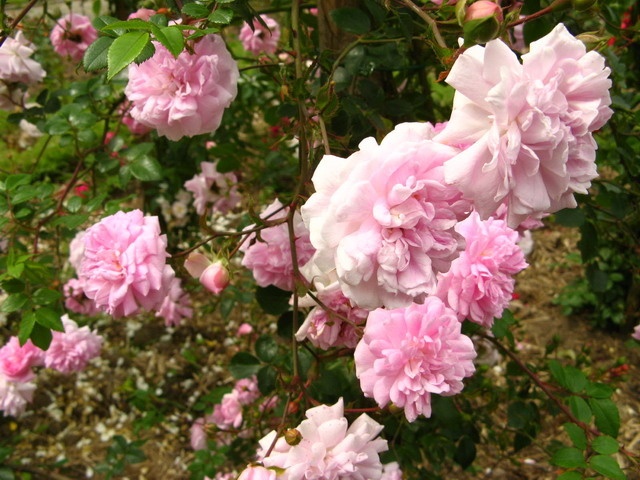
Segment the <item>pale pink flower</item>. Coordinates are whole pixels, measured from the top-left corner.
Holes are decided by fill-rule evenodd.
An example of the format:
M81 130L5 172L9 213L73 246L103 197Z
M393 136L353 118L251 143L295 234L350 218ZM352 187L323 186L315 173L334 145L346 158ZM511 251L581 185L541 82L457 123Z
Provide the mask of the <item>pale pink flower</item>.
M242 265L251 270L257 284L262 287L273 285L283 290L292 291L294 287L294 272L291 251L291 244L287 224L283 223L276 226L266 228L260 231L261 240L256 239L255 233L250 234L239 249L244 253ZM304 265L313 255L313 248L309 239L309 233L305 226L299 213L295 212L293 220L294 232L296 237L294 242L296 249L298 265ZM272 221L286 218L288 210L277 199L259 216L268 221ZM256 226L250 225L247 230Z
M229 284L230 280L229 272L225 265L221 262L217 261L208 266L199 277L200 283L212 293L219 294L223 292Z
M466 318L485 327L491 327L495 318L500 318L512 298L515 281L513 276L527 266L522 249L517 244L519 236L516 231L508 227L504 221L491 218L482 222L477 212L473 212L467 219L457 225L456 229L466 240L465 251L453 262L450 271L439 275L437 295L445 304L456 312L460 320Z
M316 276L316 271L330 276L333 271L345 295L357 306L368 309L384 306L391 308L409 305L413 301L420 301L435 290L437 272L446 271L465 244L453 226L468 215L470 207L457 188L445 184L443 163L458 154L458 149L433 142L434 126L427 123L407 123L398 125L378 146L374 138L368 138L359 144L359 150L346 159L325 154L312 177L315 192L301 208L302 216L309 229L312 243L317 251L312 260L311 275Z
M178 277L173 277L169 285L168 291L161 305L156 313L156 317L163 317L166 326L179 326L184 319L191 319L193 315L193 311L190 297L188 293L182 289L181 281Z
M86 231L82 230L77 233L74 237L69 244L69 257L68 262L74 269L77 273L80 269L80 267L84 253L85 246L84 245L84 238Z
M215 405L211 417L211 421L219 428L223 430L228 430L232 428L239 428L243 421L242 407L237 390L226 394L222 397L221 403Z
M281 34L279 25L276 20L266 15L259 15L266 27L257 19L253 19L252 24L245 23L241 29L239 34L239 38L246 50L254 54L272 54L276 52Z
M68 56L74 61L80 61L90 44L94 42L98 37L98 33L91 23L89 18L80 14L70 13L58 19L50 34L50 40L53 46L55 52L62 56Z
M261 395L258 386L257 378L254 375L250 378L245 378L238 380L234 386L233 391L236 392L238 400L241 405L247 405L253 402L258 399Z
M353 480L380 480L382 473L382 466L378 454L388 449L386 440L377 437L383 427L365 414L360 415L350 426L344 415L343 399L341 397L336 404L331 406L323 405L306 410L305 419L296 428L303 438L298 445L290 446L283 437L278 438L274 448L268 457L263 457L277 436L274 430L260 440L260 449L257 454L265 467L277 467L285 470L277 478L283 480L321 479L328 480L348 479Z
M27 378L21 381L14 381L0 372L0 410L2 410L4 415L17 416L21 415L25 411L27 403L32 402L36 386L32 381L36 376L32 374Z
M130 102L125 100L119 107L118 112L121 116L121 122L126 125L131 133L135 135L144 135L150 132L152 129L146 125L138 121L132 117L130 112L131 106Z
M190 429L190 441L191 447L195 450L202 450L207 448L207 444L208 436L206 430L207 425L213 422L210 415L208 416L199 418L195 420Z
M250 335L253 331L253 327L249 324L245 322L239 326L237 331L235 335L240 336Z
M151 17L157 13L155 10L147 8L140 8L135 12L131 13L127 18L129 20L134 19L138 19L146 21L150 20Z
M474 45L457 58L446 81L456 89L452 116L444 131L435 137L436 141L453 145L471 145L445 164L445 179L460 188L474 203L482 218L488 218L502 202L508 204L508 226L515 227L525 218L576 206L574 193L586 193L591 181L597 175L594 159L597 146L590 133L602 126L611 115L609 89L612 82L607 78L611 70L604 65L604 58L595 52L590 52L560 24L547 36L531 44L529 53L522 56L523 65L502 40L492 40L484 47Z
M236 175L232 172L224 173L219 173L216 167L218 162L201 162L201 173L196 175L184 184L185 189L192 193L194 198L194 204L197 214L202 216L210 205L213 211L226 213L238 206L240 202L241 198L237 188L238 180Z
M399 466L398 462L393 462L383 465L383 471L382 476L380 480L402 480L403 478L402 471Z
M86 296L84 290L83 282L76 278L71 278L63 287L63 291L65 298L65 308L71 312L89 316L95 315L101 311L96 307L95 302Z
M176 58L161 44L154 42L156 51L153 57L139 65L132 63L129 67L129 80L124 92L132 104L131 116L138 121L157 130L159 134L176 141L185 136L191 136L214 132L220 125L224 111L231 103L237 94L237 83L239 72L235 61L228 51L222 38L217 35L208 35L193 43L193 54L185 50Z
M372 311L367 320L363 338L356 348L354 356L357 376L365 396L373 398L381 408L390 403L403 408L407 419L412 423L420 415L431 417L431 394L447 396L455 395L463 389L463 378L471 376L475 370L473 363L476 353L471 339L461 333L461 325L455 312L447 307L436 297L427 297L424 304L413 304L406 308L389 310L379 309Z
M21 347L18 337L13 336L0 350L0 374L4 375L8 381L19 382L23 382L27 381L33 377L32 367L43 365L45 352L36 346L29 340Z
M53 338L50 345L44 356L44 363L47 368L51 368L63 373L67 374L84 370L88 364L90 360L100 355L103 340L102 336L91 330L87 326L79 327L76 322L72 320L66 315L61 319L64 327L64 332L52 331Z
M631 335L632 337L633 338L640 341L640 324L636 326L635 325L633 334Z
M349 348L355 348L360 338L357 327L364 325L369 312L361 308L352 306L350 301L343 294L337 282L316 294L318 298L329 311L317 304L312 300L308 303L314 306L296 333L296 339L301 342L306 338L314 345L323 349L342 346Z
M116 317L120 317L135 314L140 308L155 310L161 306L174 274L170 266L166 265L168 255L166 251L167 241L165 235L161 235L158 217L144 216L140 209L125 213L119 212L105 218L88 229L84 238L85 249L78 273L79 279L83 282L85 294L94 301L97 307Z
M35 46L25 38L22 31L17 31L14 38L10 37L6 38L0 49L0 79L8 83L20 82L29 85L42 81L46 74L41 65L36 61L30 58L35 51Z
M248 465L241 473L237 479L238 480L276 480L276 470L268 469L262 466L256 465Z

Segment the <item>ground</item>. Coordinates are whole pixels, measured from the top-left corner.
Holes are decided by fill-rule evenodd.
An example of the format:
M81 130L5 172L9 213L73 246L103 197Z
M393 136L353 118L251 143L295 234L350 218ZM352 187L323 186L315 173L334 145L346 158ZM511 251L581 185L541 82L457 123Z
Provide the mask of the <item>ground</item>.
M94 325L106 338L104 354L82 373L70 376L44 371L39 374L36 396L27 413L21 419L0 419L0 433L4 438L19 437L12 460L35 479L60 479L103 478L97 466L106 462L107 450L114 443L114 434L132 441L138 436L147 440L141 447L147 457L143 462L126 466L124 473L112 478L173 480L189 478L187 467L194 459L189 443L189 429L196 415L192 410L201 397L217 385L231 381L224 368L232 354L244 340L233 335L241 317L229 322L222 321L216 313L206 313L175 329L166 329L160 320L151 318L132 320L102 320ZM558 292L581 272L578 266L566 260L567 253L576 251L576 232L553 227L534 231L534 248L528 259L531 266L519 275L517 282L517 297L511 308L521 322L515 333L525 359L536 359L555 334L561 338L560 353L568 358L587 348L593 361L593 371L614 381L617 388L614 398L619 406L622 427L619 440L628 450L640 452L640 349L630 344L628 335L614 334L592 329L584 318L567 318L553 302ZM455 478L552 479L558 475L541 448L554 438L564 440L561 426L567 419L555 417L542 418L542 430L535 444L511 456L500 456L489 446L479 445L476 473L459 472ZM640 479L640 473L628 472L629 480ZM154 413L165 412L164 420L154 419ZM499 411L495 413L495 422L505 422ZM499 376L501 363L494 370ZM60 468L52 467L58 461Z

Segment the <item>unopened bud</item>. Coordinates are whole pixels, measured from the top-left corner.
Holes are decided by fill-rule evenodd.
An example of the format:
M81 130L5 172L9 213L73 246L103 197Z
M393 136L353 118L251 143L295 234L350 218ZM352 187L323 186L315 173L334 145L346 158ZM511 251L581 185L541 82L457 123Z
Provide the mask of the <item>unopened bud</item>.
M302 438L302 434L296 429L292 428L291 429L287 429L284 433L284 437L287 444L293 446L297 445L301 442Z
M503 16L502 11L499 5L487 0L480 0L467 7L463 24L464 38L467 43L485 43L494 38L496 38L500 31L500 27L503 20Z
M216 294L220 293L228 286L230 279L228 269L219 261L212 264L204 270L204 271L200 276L199 280L202 285L210 291Z
M195 278L199 278L206 269L212 262L204 255L200 253L192 252L185 261L184 266L190 275Z

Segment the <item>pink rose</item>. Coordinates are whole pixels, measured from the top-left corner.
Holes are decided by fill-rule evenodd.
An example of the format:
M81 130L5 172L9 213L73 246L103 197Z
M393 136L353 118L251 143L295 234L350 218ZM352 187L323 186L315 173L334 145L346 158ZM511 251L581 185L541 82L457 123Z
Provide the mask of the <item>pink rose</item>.
M138 312L140 308L154 310L161 307L175 272L165 262L169 255L166 251L167 241L165 235L161 235L158 217L144 216L140 209L125 213L120 212L105 218L88 229L84 238L85 248L78 273L79 280L83 282L85 295L93 300L97 307L116 317L131 315Z
M224 173L219 173L216 167L218 162L201 162L201 173L195 176L184 184L185 189L193 194L195 208L198 215L204 215L209 204L212 210L217 212L226 213L235 208L240 203L241 197L237 188L238 180L236 175L232 172Z
M8 83L22 82L28 85L42 81L46 74L41 65L36 61L30 58L35 51L35 46L25 38L22 31L17 31L14 38L10 37L6 38L0 49L0 79Z
M253 327L249 324L245 322L240 325L236 333L237 336L241 336L250 335L253 331Z
M266 27L256 19L253 19L252 24L245 23L240 31L239 38L246 50L254 54L258 54L262 53L271 54L275 53L277 49L279 39L281 35L279 24L272 18L266 15L260 16Z
M19 382L23 382L27 381L33 377L32 367L43 365L45 352L36 346L29 339L22 347L17 337L11 337L7 343L0 349L0 372L8 381Z
M378 454L388 449L386 440L377 437L383 427L365 414L360 415L350 426L344 415L343 399L341 397L336 404L331 406L323 405L306 410L305 419L296 428L303 439L295 446L289 445L283 437L278 438L269 456L264 456L277 436L274 430L260 440L260 449L257 454L265 467L277 467L285 470L277 478L281 480L294 480L306 478L329 480L349 479L354 480L370 480L381 479L382 467Z
M83 282L75 278L71 278L63 287L63 291L65 298L65 308L74 313L91 316L100 312L100 310L96 307L95 302L85 295Z
M243 421L242 406L237 391L233 391L224 395L220 404L215 404L211 418L212 422L216 424L217 427L223 430L228 430L232 428L236 429L240 427Z
M134 19L138 19L146 21L150 20L151 17L157 13L155 10L146 8L141 8L137 10L137 11L130 14L127 19L129 20Z
M218 261L208 266L203 272L199 278L200 283L213 293L220 294L229 284L230 278L228 269L224 266L222 262Z
M633 338L640 341L640 324L634 327L634 331L632 335L632 339Z
M74 61L80 61L90 44L94 42L98 36L97 30L93 27L89 18L81 14L70 13L60 18L52 30L50 35L50 39L56 53L62 56L68 56Z
M78 327L77 323L72 320L66 314L61 318L64 326L64 332L52 331L53 338L50 345L44 356L44 364L47 368L51 368L63 373L68 374L81 371L85 369L91 359L99 356L103 341L102 337L87 327Z
M454 311L446 307L438 297L427 297L424 304L413 304L407 308L374 310L368 317L363 338L356 348L354 356L357 376L365 396L373 398L381 408L391 403L404 409L406 419L413 423L419 415L431 416L431 394L447 396L455 395L463 389L463 378L471 376L475 370L473 363L476 353L471 339L461 333L461 325Z
M138 65L134 63L129 66L129 81L125 89L125 94L132 104L131 116L141 123L157 130L159 134L176 141L185 136L191 136L214 132L220 125L224 111L237 95L238 68L219 35L208 35L193 43L193 55L186 50L176 58L162 45L155 42L156 51L153 57Z
M12 380L0 372L0 410L2 410L4 415L18 416L25 412L27 403L32 402L36 386L32 381L34 377L33 373L27 378L21 381Z
M444 178L444 162L454 157L460 150L432 141L434 126L427 123L406 123L399 125L378 145L374 138L368 138L359 144L359 150L346 159L325 154L312 177L315 192L301 208L303 218L309 229L311 242L317 250L309 265L305 267L305 274L310 281L315 281L315 277L336 277L345 296L360 308L373 309L384 305L389 308L406 306L435 291L437 273L448 270L452 261L465 244L453 226L468 215L470 207L457 188L447 184Z

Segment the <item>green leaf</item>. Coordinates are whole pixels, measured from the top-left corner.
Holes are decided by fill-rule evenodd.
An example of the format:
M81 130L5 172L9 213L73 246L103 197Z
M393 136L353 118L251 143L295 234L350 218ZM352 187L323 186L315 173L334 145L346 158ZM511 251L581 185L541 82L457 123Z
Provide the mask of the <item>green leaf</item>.
M102 15L102 16L97 17L92 20L92 24L96 30L101 30L112 23L120 21L116 18L111 16L106 15Z
M108 70L107 79L110 80L121 71L134 61L138 55L142 52L145 46L149 43L150 37L148 32L139 31L135 32L128 32L117 38L110 47L108 53Z
M182 14L198 19L202 18L206 18L209 14L209 10L206 6L195 3L188 3L183 6L182 11L181 9Z
M114 41L114 38L104 36L98 38L91 44L89 46L85 52L83 58L83 65L86 72L93 72L102 69L107 68L108 64L108 51Z
M351 7L344 7L330 11L330 16L335 23L341 30L358 35L364 34L370 31L371 27L369 16L360 9Z
M38 195L38 191L32 186L23 186L25 187L18 188L15 193L11 196L11 200L14 205L19 205L17 204L23 203L34 198Z
M561 225L569 227L579 227L583 225L586 219L585 215L583 211L577 208L568 208L559 211L554 214L555 222Z
M162 168L158 161L154 158L146 155L136 158L130 165L131 174L136 178L143 181L156 181L162 179Z
M278 352L278 346L275 340L269 335L262 335L256 342L255 346L255 350L257 355L259 359L266 363L272 362L276 356Z
M573 423L565 423L563 426L565 430L570 438L572 442L574 447L584 451L587 447L587 439L584 430L577 425Z
M145 31L150 32L152 28L152 24L143 20L139 19L130 19L132 20L120 21L116 21L102 27L101 31L105 32L117 30L130 31Z
M464 469L471 465L475 459L476 455L476 448L475 443L469 436L465 435L459 441L454 454L454 461L460 465Z
M580 472L574 471L568 471L558 476L556 480L583 480L583 476Z
M51 221L50 226L62 226L67 228L73 230L80 226L88 220L89 216L88 214L78 214L74 215L69 215L61 216Z
M57 331L64 332L64 327L61 318L60 314L52 309L47 307L39 308L35 311L36 318L36 322L46 328Z
M619 445L617 441L613 438L607 435L603 435L595 438L592 442L592 447L597 453L601 454L608 455L616 453L619 449Z
M23 292L25 288L25 283L17 278L11 278L3 281L2 280L1 287L5 292L10 294Z
M233 377L237 379L246 378L256 374L261 369L260 360L247 352L239 352L232 357L230 364L228 368Z
M1 467L0 468L0 480L15 480L15 474L12 468L3 466Z
M155 53L155 47L153 43L149 42L144 47L140 53L135 59L134 62L138 65L142 63L152 57Z
M586 467L586 464L583 452L577 448L571 447L565 447L556 451L550 459L550 463L557 466L568 468Z
M226 8L219 8L214 11L208 16L208 20L213 23L222 24L229 24L233 18L233 10Z
M588 381L585 374L580 370L572 366L566 366L564 370L566 375L565 382L566 380L566 386L570 391L574 393L578 393L582 392L585 388Z
M22 317L19 328L18 336L20 344L23 346L30 337L36 322L35 313L31 311L26 313Z
M583 398L576 396L570 396L567 400L569 406L572 412L576 417L579 420L585 423L589 423L591 419L592 415L592 411L587 403Z
M4 300L0 306L0 311L4 313L8 313L21 310L29 302L29 298L26 294L22 293L17 293L10 295Z
M61 295L58 291L50 289L44 288L40 288L34 292L33 296L33 300L36 305L48 305L56 302L60 300Z
M598 399L590 398L589 402L595 418L595 425L601 432L615 438L618 434L620 426L620 419L619 412L615 403L609 399Z
M260 391L263 395L268 395L275 389L277 380L277 370L273 367L268 365L261 368L257 373L258 387Z
M30 338L34 344L44 351L48 349L52 339L52 335L51 330L37 323L35 323L31 332Z
M603 399L609 398L614 394L614 389L608 385L602 383L590 382L586 387L586 394L591 397Z
M5 186L5 190L9 192L22 185L26 185L30 183L32 179L32 176L28 174L16 174L14 175L9 175L6 179L4 184Z
M257 287L256 290L255 296L258 303L265 313L275 315L279 315L289 310L290 309L289 300L291 296L291 292L285 291L271 285L266 287Z
M594 455L589 462L589 466L595 471L603 475L605 478L615 480L626 480L626 476L615 459L609 456L603 455Z
M154 31L157 40L163 45L176 57L184 50L184 36L180 30L174 26L167 26Z

